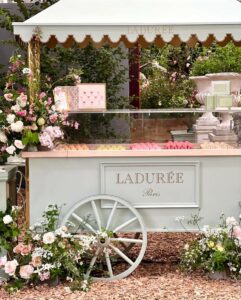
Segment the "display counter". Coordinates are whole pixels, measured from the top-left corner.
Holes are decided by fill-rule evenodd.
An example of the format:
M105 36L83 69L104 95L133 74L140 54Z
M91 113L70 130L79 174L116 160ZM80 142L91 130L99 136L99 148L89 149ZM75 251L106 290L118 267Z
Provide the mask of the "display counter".
M176 219L181 216L188 220L192 215L200 213L203 218L200 223L213 225L218 223L220 215L224 212L228 216L236 216L240 209L239 204L241 197L241 149L192 149L188 150L118 150L114 151L96 150L77 151L71 150L57 150L42 152L24 152L22 156L27 159L29 170L29 185L28 214L31 223L37 222L41 216L43 210L50 204L65 205L62 210L62 219L72 206L93 195L111 195L125 200L138 210L148 231L179 231L184 230L181 225ZM109 212L111 207L104 203L101 208ZM190 230L198 229L191 226Z

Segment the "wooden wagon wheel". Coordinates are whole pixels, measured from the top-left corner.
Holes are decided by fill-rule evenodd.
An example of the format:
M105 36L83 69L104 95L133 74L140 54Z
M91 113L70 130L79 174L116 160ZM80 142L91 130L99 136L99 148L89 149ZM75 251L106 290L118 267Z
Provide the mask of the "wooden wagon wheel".
M141 217L137 210L134 208L126 201L117 197L108 195L99 195L89 197L73 206L63 219L62 225L74 224L75 228L80 228L81 226L85 228L84 233L95 235L97 241L86 275L87 279L90 275L95 280L103 280L107 281L120 279L126 277L134 271L140 263L144 255L147 244L147 235L145 227ZM105 262L104 267L106 270L96 275L95 272L99 261L103 261L103 257ZM126 252L130 250L130 245L136 247L135 255L135 259L129 257ZM116 257L119 257L119 270L116 262ZM123 236L123 232L128 232L127 236ZM107 207L103 205L103 202L108 203ZM104 233L105 237L99 233ZM129 237L133 234L133 238Z

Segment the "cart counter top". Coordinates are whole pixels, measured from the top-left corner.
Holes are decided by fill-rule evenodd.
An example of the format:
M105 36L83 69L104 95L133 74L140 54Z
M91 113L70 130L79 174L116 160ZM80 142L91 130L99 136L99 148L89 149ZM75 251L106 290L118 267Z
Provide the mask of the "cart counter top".
M89 158L94 157L92 158L99 157L194 157L217 156L241 156L241 149L190 149L188 150L59 150L47 151L27 152L23 152L22 155L23 158L52 158L85 157Z

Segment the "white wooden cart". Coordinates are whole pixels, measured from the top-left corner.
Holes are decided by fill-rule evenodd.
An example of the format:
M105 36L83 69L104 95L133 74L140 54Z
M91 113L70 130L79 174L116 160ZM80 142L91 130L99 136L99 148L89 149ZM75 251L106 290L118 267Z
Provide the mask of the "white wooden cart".
M89 273L97 262L97 256L106 247L111 251L104 251L107 269L106 280L123 278L132 272L139 264L144 254L147 241L146 231L156 231L166 226L173 230L177 230L173 222L174 216L191 213L200 207L208 223L216 222L216 217L222 210L232 215L240 198L241 158L240 149L230 152L191 150L187 153L182 151L174 153L169 151L159 153L155 152L142 153L134 151L124 153L123 151L107 154L103 151L79 153L61 152L24 154L29 164L29 191L28 218L33 222L40 216L43 209L51 202L67 203L63 225L69 222L85 224L85 228L96 234L97 230L110 230L113 234L123 231L140 232L134 237L114 235L101 239L90 263ZM216 40L219 44L224 45L232 39L236 45L241 45L241 4L236 0L124 0L120 1L106 0L61 0L54 5L23 23L14 23L14 34L29 45L29 66L32 72L31 80L39 79L40 67L40 43L45 43L53 47L58 41L67 47L76 41L82 48L91 41L96 48L108 42L113 48L121 43L128 47L153 43L162 47L166 42L177 46L183 41L192 46L198 41L207 46ZM128 185L114 185L116 190L112 190L114 173L117 168L122 175L129 167L131 172L161 172L160 168L167 172L185 173L190 190L186 201L177 195L174 202L170 202L162 197L146 206ZM117 274L113 272L111 258L113 252L128 263ZM137 258L131 259L127 253L129 243L139 246ZM33 100L37 84L30 85L30 95ZM84 219L90 211L94 219L94 223ZM171 191L177 191L178 182ZM119 244L124 250L120 251Z

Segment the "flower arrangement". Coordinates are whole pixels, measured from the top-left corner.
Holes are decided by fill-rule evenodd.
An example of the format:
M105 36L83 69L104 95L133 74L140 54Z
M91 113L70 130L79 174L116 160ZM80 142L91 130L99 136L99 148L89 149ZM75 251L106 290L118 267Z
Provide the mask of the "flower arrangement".
M202 269L210 273L226 271L232 276L236 278L241 278L241 230L240 223L233 217L229 217L225 220L223 216L221 217L222 223L216 228L211 228L208 226L204 226L200 238L195 241L190 245L185 245L185 249L181 263L182 268L189 271L197 269Z
M43 282L49 282L50 280L61 279L69 281L73 289L87 290L91 281L84 279L84 275L87 269L84 259L88 256L88 252L96 242L96 238L92 236L83 235L71 233L67 227L63 226L56 229L60 208L55 205L50 205L43 215L43 221L29 228L19 240L20 231L15 232L15 227L17 214L12 209L12 212L1 213L0 228L4 233L4 238L1 239L0 244L2 248L7 250L7 255L0 257L0 266L8 276L8 280L5 286L6 290L13 292L27 284L37 284ZM11 240L11 243L5 243L2 239ZM10 232L12 234L5 234Z
M25 62L20 55L16 55L10 58L10 64L7 77L7 81L3 95L0 98L0 154L7 156L17 154L27 146L40 144L51 149L54 147L54 141L57 139L63 139L64 135L62 129L62 127L67 125L73 127L79 127L73 122L67 122L67 113L57 111L53 101L45 92L42 92L37 95L33 103L30 103L27 93L28 81L28 77L31 76L31 70L27 68Z

